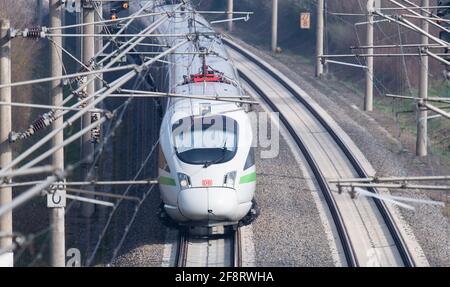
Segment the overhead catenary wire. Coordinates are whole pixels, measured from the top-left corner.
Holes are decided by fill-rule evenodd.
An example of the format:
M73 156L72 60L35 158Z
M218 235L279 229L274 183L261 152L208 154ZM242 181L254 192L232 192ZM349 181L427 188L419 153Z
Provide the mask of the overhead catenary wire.
M259 103L255 101L236 96L220 97L212 95L186 95L173 93L153 92L146 93L142 93L122 94L111 94L110 97L128 97L137 98L141 97L146 98L158 98L162 97L175 98L201 99L206 100L236 103L247 104L258 105Z
M100 246L102 239L109 227L114 214L120 204L121 201L120 200L117 204L117 205L112 211L107 221L100 237L93 252L92 259L94 255L95 256L96 249ZM148 161L149 157L142 163L141 168L138 172L137 172L135 177L139 176L139 174L147 161ZM152 149L151 154L154 151L157 144L157 142L154 147ZM129 191L129 189L128 187L124 194L126 195ZM131 100L133 98L129 98L127 101ZM89 266L90 264L88 263L87 265Z
M128 101L127 100L127 102L128 102Z
M132 18L114 35L110 38L110 41L106 43L103 47L94 57L91 61L95 59L107 49L124 30L130 25L136 19ZM78 93L84 89L90 82L89 80L85 83L84 83L79 87L73 93L66 97L62 103L62 105L63 105L72 99L74 95ZM134 15L138 15L143 12L150 4L150 2L147 2L141 9L134 14ZM105 56L104 60L108 59L117 53L117 49L113 51L109 54ZM111 66L117 62L121 58L117 57L115 59L110 61ZM128 41L125 45L127 45L133 42L136 38L137 37L134 37ZM65 114L63 113L59 113L61 114L56 114L55 117L62 116ZM118 46L119 49L123 48L123 46ZM99 63L102 64L103 62Z
M108 131L108 132L105 136L104 140L100 142L100 144L93 153L97 155L92 167L94 166L96 161L100 158L101 154L99 151L103 150L103 147L109 140L121 123L121 118L122 118L127 107L130 101L128 99L125 103L120 106L117 110L122 109L122 111L119 116L116 123L112 129ZM27 243L22 245L22 253L26 247L32 243L34 239L41 236L53 228L51 223L48 227L42 230L38 233L32 236L27 242ZM68 214L71 209L74 205L75 201L69 203L66 209L66 214ZM44 251L45 246L43 243L41 250L36 259L38 259L39 255ZM71 171L72 170L76 169L77 165L73 166L75 167L70 167ZM15 260L18 260L20 256L15 256ZM83 161L83 159L80 160Z
M142 198L138 203L134 210L133 214L128 224L125 228L119 243L113 251L113 254L110 260L110 264L114 261L122 247L131 229L131 227L135 221L136 217L139 212L142 205L154 189L154 185L147 190Z
M24 192L16 198L14 198L12 202L10 204L0 207L0 216L1 216L5 213L23 204L28 201L32 198L38 195L44 190L59 179L59 178L63 178L67 176L67 171L63 172L61 172L59 176L52 176L50 177L46 180L45 181L38 184L32 188ZM35 162L38 160L34 160ZM20 169L24 169L23 167Z
M153 63L158 59L169 53L174 50L184 45L190 41L189 39L186 40L182 41L176 45L162 53L153 59L148 61L144 63L137 69L127 73L112 83L109 88L105 88L90 96L87 98L96 98L92 102L65 121L63 125L59 128L52 131L26 151L13 160L10 164L4 167L0 173L0 178L3 172L7 171L16 165L41 146L54 136L59 130L62 130L72 124L76 120L78 119L90 109L94 107L108 96L119 88L136 75Z
M412 13L416 16L419 17L424 20L428 23L438 28L438 29L450 32L450 30L436 22L426 18L428 18L429 17L425 17L418 12L410 8L412 7L408 7L394 0L388 0L392 3L400 7L404 8L411 13ZM421 11L425 13L431 13L426 9L421 7L409 1L407 1L401 0L403 1L415 6L415 7L420 8ZM402 20L404 18L403 15L398 19ZM439 20L440 18L441 17L436 17L436 20Z
M63 105L69 101L77 94L83 90L86 86L90 84L93 79L90 79L75 90L72 94L65 98L61 104L62 105ZM53 111L50 111L54 114L52 114L52 118L56 119L63 116L68 112L65 111L61 112L57 110ZM120 60L123 55L121 54L109 62L109 64L104 68L110 67L115 63ZM115 55L117 52L117 50L112 52L101 60L98 64L98 65L102 65L104 61ZM90 100L89 96L86 98L81 100L76 104L71 107L77 107L82 105ZM125 46L132 43L138 38L134 36L131 40L127 41L126 45ZM124 28L131 23L134 19L131 19ZM103 49L107 49L106 48L109 44L105 45L104 45ZM124 45L118 47L118 49L123 48ZM123 32L122 28L118 33L119 33ZM92 59L90 60L94 60L97 55ZM114 42L114 38L110 40ZM98 55L101 51L97 53ZM149 29L151 28L153 27L149 27ZM142 10L141 8L140 13ZM107 42L110 43L112 42Z
M96 195L105 197L121 199L134 201L139 202L141 198L137 197L131 196L126 196L118 194L114 194L105 192L91 191L75 188L69 188L71 187L65 189L67 190L65 191L80 194Z
M406 33L410 31L418 32L416 27L412 27L405 23L401 22L391 21L393 23L397 23L399 27L406 28L401 33L399 29L399 36ZM375 87L379 90L380 94L385 94L385 92L380 92L379 85L387 92L388 90L379 79L375 75L373 76ZM448 43L444 42L437 42L437 44L430 44L426 47L424 46L423 48L435 49L435 47L443 48L448 47ZM383 28L382 30L380 26L380 30L386 36L379 41L383 41L382 42L391 38L383 32ZM398 19L399 15L385 15L392 18L392 20ZM336 17L341 21L346 23L350 23L349 22L339 17ZM443 59L439 56L445 56L445 53L440 55L436 55L434 56ZM359 56L354 58L359 62L361 62ZM357 31L356 30L356 35L358 39L358 44L360 42ZM365 10L364 9L359 1L360 7L361 5L361 10ZM445 32L448 28L442 27ZM362 45L358 45L361 47L368 48ZM422 55L420 51L418 56ZM377 46L372 47L377 49ZM425 33L418 33L422 35ZM428 73L431 72L427 69ZM422 48L421 46L416 48ZM404 54L403 50L401 54ZM429 50L428 53L432 53ZM402 55L403 59L405 57ZM403 45L400 46L403 48ZM375 15L379 17L379 15ZM419 9L422 10L424 9Z
M157 58L156 60L158 60Z
M44 30L46 30L50 31L58 29L65 29L76 28L85 26L89 25L108 24L108 23L112 24L116 24L124 21L127 20L133 19L134 20L142 18L156 16L166 14L161 12L157 12L155 13L150 13L137 15L133 15L126 17L122 17L117 19L111 20L105 20L97 21L86 23L82 23L70 25L67 25L59 27L49 27Z
M348 187L352 188L357 187L374 188L403 189L412 189L429 190L446 191L450 190L450 185L446 186L447 185L417 185L405 183L393 184L395 183L337 183L338 187Z
M14 171L6 172L4 175L3 179L0 179L0 185L4 179L4 178L11 179L15 177L26 176L47 173L51 173L55 171L54 167L50 165L46 165L42 166L39 166L28 169L27 169L20 171Z
M150 179L146 180L139 180L107 181L100 181L94 180L90 181L70 182L64 182L64 186L68 187L73 186L79 186L77 187L86 186L102 186L109 185L107 186L136 185L153 185L158 184L159 181L156 179ZM26 186L34 185L39 184L44 182L42 181L30 181L26 182L13 182L2 185L3 186L13 187ZM21 172L17 174L24 173Z
M83 108L67 107L61 106L45 105L39 104L21 103L13 102L9 103L5 102L0 102L0 105L5 105L15 107L19 107L34 108L38 109L55 110L77 111L83 110L81 109ZM96 108L94 109L89 110L89 112L98 112L103 113L108 112L102 109Z
M444 42L437 38L427 34L418 27L410 22L401 18L390 15L384 15L376 11L375 13L380 16L387 17L394 22L409 29L431 38L439 44L430 44L430 47L435 48L443 48L448 47L449 43ZM360 56L385 57L402 56L400 57L411 56L421 56L423 53L406 53L402 52L401 54L376 54L372 55L364 54L354 54L354 56L358 57ZM431 52L426 49L424 52L435 59L447 65L450 65L450 62L446 60L440 56L446 56L446 53L435 53ZM400 6L404 9L408 10L409 7L404 6L398 2L390 0L393 3ZM350 53L349 55L341 55L344 57L351 57ZM448 30L444 27L438 25L441 29ZM421 15L415 12L419 16L416 16L420 19ZM332 57L340 55L329 55ZM370 47L360 46L366 48ZM415 5L419 8L415 3Z
M137 68L137 66L133 64L134 65L128 65L109 68L84 72L82 72L71 74L65 75L58 77L49 77L40 79L24 81L11 83L12 84L6 84L0 85L0 89L2 88L15 87L29 85L44 83L59 80L69 79L79 77L103 73L116 72L118 71L129 70Z
M86 262L86 266L91 266L91 265L102 242L111 223L113 217L118 208L118 207L122 201L120 198L118 202L115 206L111 211L105 224L101 232L92 252L87 258ZM154 152L159 144L159 139L153 146L149 153L147 155L145 159L142 163L136 174L133 179L133 180L137 180L137 179L143 170L148 161L150 160ZM130 190L131 186L128 186L128 187L123 194L123 196L127 196Z

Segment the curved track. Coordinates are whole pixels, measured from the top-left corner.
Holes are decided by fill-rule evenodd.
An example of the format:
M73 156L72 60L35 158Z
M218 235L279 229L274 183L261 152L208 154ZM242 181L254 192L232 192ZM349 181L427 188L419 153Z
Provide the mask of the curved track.
M355 153L354 148L350 148L336 129L335 124L314 102L292 82L278 71L248 51L228 39L223 40L230 47L229 52L234 61L243 80L253 89L254 93L263 99L273 111L278 112L283 123L304 155L315 177L328 206L342 247L342 252L348 266L416 266L393 218L384 202L376 199L360 198L355 201L344 195L335 197L336 186L329 184L327 180L348 177L367 177L367 173ZM378 192L372 188L370 192Z

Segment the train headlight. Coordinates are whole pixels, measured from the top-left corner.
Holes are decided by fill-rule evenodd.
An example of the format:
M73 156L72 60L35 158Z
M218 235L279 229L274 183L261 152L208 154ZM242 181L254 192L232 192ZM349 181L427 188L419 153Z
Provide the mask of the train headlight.
M231 188L234 188L235 184L236 176L236 171L232 171L225 175L224 180L224 186Z
M183 173L178 173L178 177L180 186L182 190L186 189L191 187L191 184L189 176Z

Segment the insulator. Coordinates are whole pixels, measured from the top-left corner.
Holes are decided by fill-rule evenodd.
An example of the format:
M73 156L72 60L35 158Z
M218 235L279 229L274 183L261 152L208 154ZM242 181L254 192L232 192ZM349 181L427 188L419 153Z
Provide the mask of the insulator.
M26 34L26 37L29 38L34 39L38 39L42 37L42 33L43 31L42 27L37 26L39 27L34 27L29 29Z
M90 66L90 62L93 60L90 60L87 65L84 65L80 68L79 73L83 73L88 72L88 68L86 68ZM79 78L85 77L83 76L79 76Z
M91 132L91 143L98 144L100 141L101 132L99 127L92 129Z
M93 143L97 144L100 142L101 132L100 126L97 126L91 130L91 143ZM92 113L91 116L91 123L93 123L97 122L100 118L100 114L98 113Z
M91 122L93 123L99 120L100 116L99 113L92 113L91 116Z
M76 95L79 101L80 101L86 98L87 97L87 93L83 90L76 92Z
M54 110L49 112L42 115L29 126L27 130L18 133L14 132L10 132L9 136L9 140L12 144L13 143L19 140L25 139L32 136L33 135L40 130L41 130L49 126L56 120L55 114Z
M87 92L83 89L83 90L77 92L76 95L79 102L81 102L83 103L80 103L78 107L81 108L83 108L87 106L87 102L82 102L82 101L88 97L88 96Z
M70 78L70 83L73 84L78 84L76 85L80 86L86 82L87 80L86 76L77 76L71 79ZM84 66L82 66L78 72L80 73L84 73L90 71Z
M55 119L55 115L54 111L50 111L50 112L44 114L37 119L29 128L30 131L30 128L33 132L34 133L40 130L46 128L44 127L50 126Z
M96 61L95 62L95 58L92 58L89 62L89 68L90 66L91 70L95 70L99 67Z

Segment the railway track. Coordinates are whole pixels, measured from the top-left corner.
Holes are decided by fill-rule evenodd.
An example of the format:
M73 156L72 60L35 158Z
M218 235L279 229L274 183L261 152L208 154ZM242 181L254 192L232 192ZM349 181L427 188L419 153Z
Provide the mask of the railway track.
M278 71L253 54L228 39L223 40L230 47L229 52L234 61L243 80L252 88L256 95L262 98L273 111L278 112L283 123L304 155L328 206L338 236L347 266L415 266L415 263L401 234L390 212L384 202L377 199L360 198L356 201L346 196L335 196L337 187L328 183L327 179L332 179L346 177L367 177L366 171L354 152L342 138L328 118L318 106L301 92L298 87ZM368 190L377 193L375 189Z
M235 230L229 226L225 228L215 228L204 230L200 230L193 231L188 229L180 231L179 235L177 252L175 265L178 267L240 267L242 262L242 254L240 232L239 228Z

